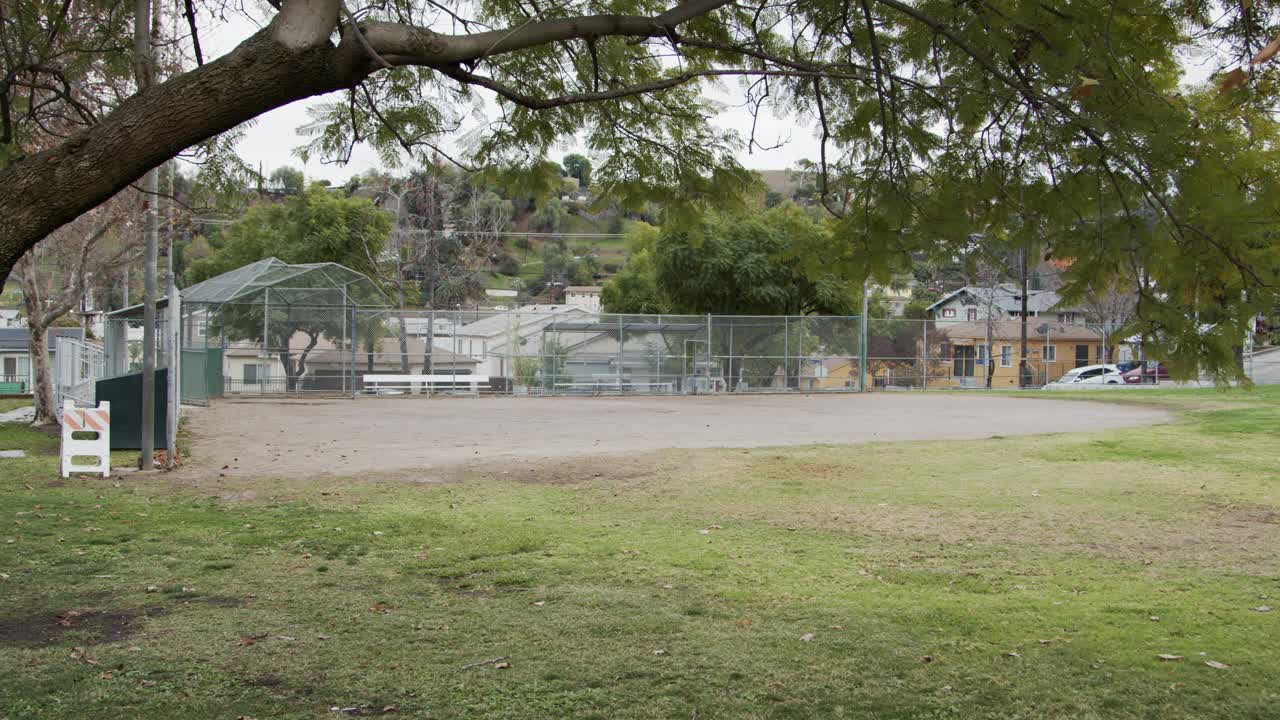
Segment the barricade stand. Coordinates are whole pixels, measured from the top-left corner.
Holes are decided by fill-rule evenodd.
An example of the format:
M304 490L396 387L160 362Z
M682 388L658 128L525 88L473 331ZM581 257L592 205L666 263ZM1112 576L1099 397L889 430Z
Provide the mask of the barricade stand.
M96 408L77 408L71 399L64 402L62 417L61 464L62 478L68 478L72 472L84 472L99 473L104 477L110 477L110 402L103 402ZM94 464L89 465L72 462L75 457L94 457L98 461ZM72 436L76 433L96 433L96 439L77 439Z

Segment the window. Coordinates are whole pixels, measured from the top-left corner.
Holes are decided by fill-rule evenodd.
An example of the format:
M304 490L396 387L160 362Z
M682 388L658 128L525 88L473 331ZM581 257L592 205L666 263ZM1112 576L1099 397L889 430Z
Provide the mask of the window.
M1000 345L1000 367L1012 367L1012 345Z
M243 366L243 384L250 385L269 382L270 374L270 366L265 364L255 364L251 363Z
M976 321L978 318L978 308L967 308L967 321Z
M11 357L5 357L3 363L3 374L6 380L10 381L18 375L17 366L17 358Z
M986 360L986 351L987 349L985 345L978 345L976 348L976 363L979 365L984 365Z
M952 308L944 308L942 311L942 318L956 318L956 309Z
M1056 345L1046 345L1044 349L1044 360L1048 362L1056 362Z
M1061 312L1057 314L1057 318L1058 322L1064 322L1068 323L1075 322L1075 313L1071 312Z

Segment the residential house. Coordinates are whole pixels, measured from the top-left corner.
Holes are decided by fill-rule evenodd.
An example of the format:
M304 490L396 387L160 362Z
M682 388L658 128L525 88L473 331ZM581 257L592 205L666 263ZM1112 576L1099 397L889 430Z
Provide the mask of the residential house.
M34 385L34 364L29 352L30 336L30 329L24 328L0 328L0 394L30 394ZM84 340L84 331L79 328L58 328L49 328L47 340L50 355L51 373L56 373L56 339L61 336Z
M811 357L802 359L799 375L799 389L803 391L844 390L859 389L858 369L862 359L856 357Z
M492 377L514 377L513 360L514 356L537 356L541 351L542 329L552 322L597 320L598 316L585 308L566 305L535 305L522 306L512 311L503 311L460 326L449 336L435 335L434 342L436 347L477 359L480 364L475 372Z
M602 286L569 286L564 289L565 295L565 305L582 308L589 312L598 313L601 309L601 300Z
M879 293L888 307L889 314L894 317L900 317L904 315L907 306L913 298L914 281L902 283L892 283L888 285L873 285L873 291Z
M706 324L702 322L668 322L652 320L638 320L631 316L618 315L584 320L559 320L544 327L548 344L556 349L556 358L547 357L547 362L554 362L562 384L585 390L598 386L605 389L638 392L670 392L681 389L701 388L702 392L713 387L723 390L725 385L718 360L706 358Z
M928 307L937 327L966 322L986 320L989 313L997 319L1021 317L1021 289L1013 283L1003 283L991 288L967 286L946 295ZM1048 290L1032 290L1027 293L1027 316L1034 318L1044 318L1061 323L1084 322L1084 313L1081 309L1063 304L1060 297L1056 292Z
M931 370L930 386L985 387L989 359L994 362L992 388L1018 387L1021 320L999 320L994 322L976 321L953 323L940 327L937 333L930 336L930 354L949 366L949 375L936 379ZM1033 383L1038 385L1052 381L1076 367L1104 362L1105 355L1100 334L1085 326L1034 320L1028 323L1028 358L1031 368ZM991 358L987 357L987 340L988 324L991 332Z

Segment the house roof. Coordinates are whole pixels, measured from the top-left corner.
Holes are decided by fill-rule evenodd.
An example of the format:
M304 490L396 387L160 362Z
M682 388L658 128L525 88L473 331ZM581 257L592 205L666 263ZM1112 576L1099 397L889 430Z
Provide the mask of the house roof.
M483 337L491 337L499 335L510 330L516 330L528 324L556 318L563 318L568 315L577 315L584 316L588 314L583 308L569 305L525 305L512 312L501 312L464 325L457 329L457 334L462 336Z
M598 294L602 292L602 286L565 286L565 292L594 293Z
M1027 328L1029 342L1042 342L1046 340L1077 340L1099 342L1102 336L1089 326L1040 321L1036 318L1028 318ZM941 327L937 331L942 338L953 339L986 339L987 323L983 321L967 321ZM992 339L997 340L1019 340L1021 335L1021 320L1013 320L998 320L991 323Z
M990 302L997 308L1004 312L1021 312L1021 295L1019 287L1012 283L1002 283L992 288L966 286L946 295L928 307L930 311L940 307L965 294L972 296L974 304L985 305ZM1062 299L1056 292L1048 290L1028 291L1027 304L1029 312L1043 312L1055 308Z
M0 350L27 350L30 342L30 332L28 328L0 328ZM48 346L52 351L55 347L57 336L71 337L75 339L84 339L84 331L80 328L62 328L50 328L47 336Z

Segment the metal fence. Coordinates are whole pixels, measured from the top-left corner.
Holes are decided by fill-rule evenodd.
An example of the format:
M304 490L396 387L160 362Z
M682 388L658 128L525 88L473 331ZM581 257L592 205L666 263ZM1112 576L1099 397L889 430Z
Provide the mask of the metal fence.
M105 366L104 350L101 345L66 336L56 336L54 359L57 368L53 374L55 408L62 408L64 400L71 400L82 406L93 406L95 402L95 383L104 376Z
M877 318L814 316L625 315L572 306L530 306L509 310L400 310L299 306L279 307L185 305L181 322L184 363L201 362L201 373L183 372L183 397L196 394L186 386L199 380L205 395L265 396L297 394L366 395L507 394L518 395L683 394L775 392L843 392L884 389L1012 388L1043 385L1082 365L1136 360L1141 352L1101 326L1030 317L1025 365L1021 356L1021 323L1016 319L956 321ZM1246 356L1246 368L1280 369L1280 353L1271 361L1262 350Z

